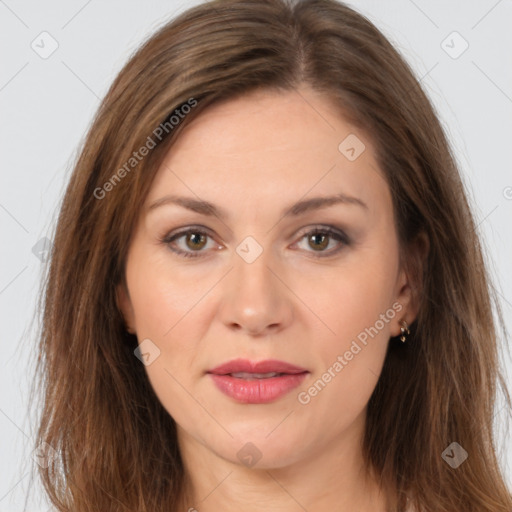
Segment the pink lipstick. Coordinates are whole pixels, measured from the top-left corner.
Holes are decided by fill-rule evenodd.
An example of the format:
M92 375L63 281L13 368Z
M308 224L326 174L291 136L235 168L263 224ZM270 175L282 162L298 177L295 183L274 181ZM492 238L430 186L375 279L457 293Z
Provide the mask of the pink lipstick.
M228 396L242 403L259 404L273 402L299 385L310 371L283 361L273 360L254 362L244 359L235 359L208 371L219 390Z

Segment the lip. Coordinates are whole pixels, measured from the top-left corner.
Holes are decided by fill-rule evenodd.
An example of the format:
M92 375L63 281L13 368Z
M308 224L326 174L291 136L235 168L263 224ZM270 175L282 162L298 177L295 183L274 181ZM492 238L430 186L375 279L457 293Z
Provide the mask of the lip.
M248 404L260 404L272 402L283 396L299 385L309 373L308 370L286 362L277 360L267 360L255 362L244 359L236 359L222 364L207 372L210 376L219 390L236 401ZM251 379L231 376L232 373L243 373L279 373L283 375L266 378L255 378Z
M220 375L226 375L232 373L242 372L253 373L268 373L272 372L292 374L307 372L308 370L305 369L280 360L266 360L255 362L245 359L234 359L218 366L207 372L210 373Z

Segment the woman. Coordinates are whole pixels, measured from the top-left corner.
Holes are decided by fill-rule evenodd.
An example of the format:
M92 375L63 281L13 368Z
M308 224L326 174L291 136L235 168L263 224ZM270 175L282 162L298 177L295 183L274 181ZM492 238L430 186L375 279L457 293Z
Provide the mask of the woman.
M225 0L206 3L185 12L150 38L121 71L98 111L67 189L56 230L45 294L39 375L43 380L44 406L37 439L55 454L40 471L46 491L58 510L161 511L271 510L458 511L510 511L512 502L497 461L492 429L496 385L501 384L511 405L498 364L493 306L499 308L489 283L475 226L447 140L427 98L405 62L370 21L335 0Z

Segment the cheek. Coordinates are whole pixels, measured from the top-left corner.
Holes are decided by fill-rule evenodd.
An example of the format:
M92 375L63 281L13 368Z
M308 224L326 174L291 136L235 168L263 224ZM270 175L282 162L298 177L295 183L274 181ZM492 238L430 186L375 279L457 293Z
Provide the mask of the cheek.
M325 324L329 326L332 334L331 338L339 340L341 345L348 340L354 338L378 322L377 327L382 338L388 338L390 329L390 317L395 316L392 308L396 275L393 255L382 256L374 251L361 252L354 254L353 261L346 261L344 265L333 270L332 279L325 282L325 286L315 292L315 306ZM383 324L378 320L388 311L387 321Z
M198 304L202 296L208 288L208 275L198 267L187 272L174 268L164 250L141 250L133 252L127 263L127 279L135 317L135 323L139 334L148 337L153 336L160 339L170 337L182 321ZM197 275L201 272L205 275Z
M325 334L318 339L315 348L316 354L322 362L323 367L310 387L304 390L318 408L333 409L329 414L334 422L341 422L345 419L355 417L362 409L373 392L384 363L390 334L391 323L398 313L393 306L393 288L395 276L394 254L387 254L385 258L372 252L366 254L359 252L357 262L336 270L336 277L322 293L316 292L316 306L322 320L330 329L324 329Z
M165 406L170 400L170 396L177 401L184 391L179 384L187 385L189 380L193 380L200 369L196 361L201 351L200 342L207 315L203 315L201 298L211 286L206 275L202 278L195 278L188 273L178 272L169 264L169 260L161 250L156 254L136 248L128 259L126 272L139 344L151 342L149 345L157 355L152 363L145 367L153 388Z
M184 424L198 414L197 405L190 395L191 384L198 377L200 369L197 363L197 357L201 350L200 343L201 336L202 326L200 319L201 299L208 287L201 284L201 280L195 280L172 269L165 257L134 253L127 265L127 280L133 308L139 344L147 343L147 339L152 340L150 346L157 356L144 368L150 383L160 402L171 416L177 421Z

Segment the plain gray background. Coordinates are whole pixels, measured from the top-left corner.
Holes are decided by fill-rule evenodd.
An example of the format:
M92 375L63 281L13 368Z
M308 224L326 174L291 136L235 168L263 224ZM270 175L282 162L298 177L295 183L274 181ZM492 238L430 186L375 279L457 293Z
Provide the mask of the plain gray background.
M31 451L34 430L26 411L28 392L31 377L29 364L34 352L35 338L30 323L33 317L42 269L41 240L48 236L80 143L103 95L129 56L147 36L177 13L199 2L149 1L56 0L48 2L0 0L0 46L1 58L0 91L1 133L0 222L2 234L0 277L1 346L0 379L0 511L22 511L33 463ZM358 0L348 3L367 16L385 33L409 62L432 100L453 145L487 252L490 267L500 296L507 327L512 332L512 176L511 167L512 123L512 2L508 0L455 1L397 0L385 2ZM512 487L512 445L502 408L495 417L500 440L499 455L509 483ZM46 511L48 507L37 486L27 511ZM509 387L512 366L509 353L503 350L501 357ZM48 57L53 45L59 47Z

